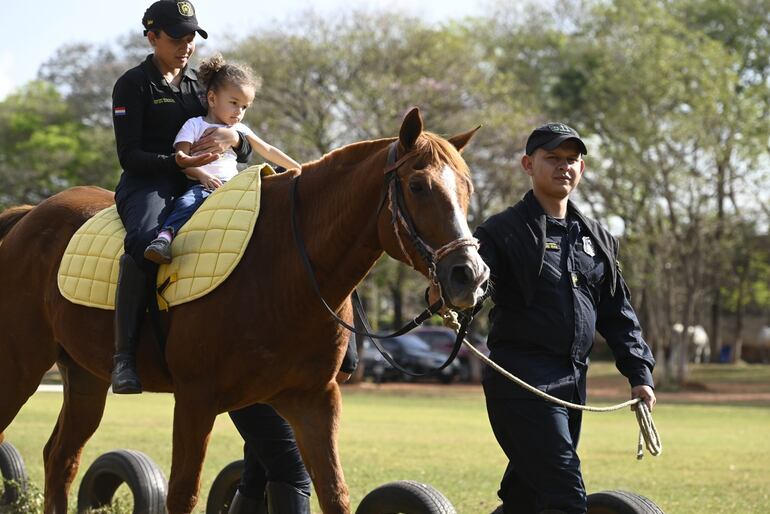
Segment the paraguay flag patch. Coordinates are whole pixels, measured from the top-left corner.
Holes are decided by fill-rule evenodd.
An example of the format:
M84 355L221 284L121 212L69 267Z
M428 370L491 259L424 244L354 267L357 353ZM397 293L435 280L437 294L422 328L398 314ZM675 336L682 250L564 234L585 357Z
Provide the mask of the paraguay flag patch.
M124 107L114 107L113 110L114 116L122 116L126 115L126 108Z

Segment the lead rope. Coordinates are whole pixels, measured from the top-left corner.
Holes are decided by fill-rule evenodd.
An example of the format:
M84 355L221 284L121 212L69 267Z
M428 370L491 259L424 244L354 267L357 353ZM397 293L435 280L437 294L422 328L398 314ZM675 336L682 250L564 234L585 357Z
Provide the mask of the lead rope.
M650 410L639 397L616 405L605 407L597 407L572 403L554 397L530 385L501 367L473 346L468 340L464 338L463 343L476 357L499 373L526 390L546 400L565 407L577 410L592 412L612 412L637 404L635 411L637 422L639 426L639 434L637 450L637 459L642 460L644 453L644 445L652 456L658 456L662 451L662 442L654 424Z

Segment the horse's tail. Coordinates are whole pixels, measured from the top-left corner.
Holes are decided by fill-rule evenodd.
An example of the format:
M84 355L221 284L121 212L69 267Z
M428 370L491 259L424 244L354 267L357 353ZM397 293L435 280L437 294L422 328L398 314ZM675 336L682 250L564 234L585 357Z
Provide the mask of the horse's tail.
M35 207L31 205L20 205L18 206L11 207L0 213L0 242L13 227L17 223Z

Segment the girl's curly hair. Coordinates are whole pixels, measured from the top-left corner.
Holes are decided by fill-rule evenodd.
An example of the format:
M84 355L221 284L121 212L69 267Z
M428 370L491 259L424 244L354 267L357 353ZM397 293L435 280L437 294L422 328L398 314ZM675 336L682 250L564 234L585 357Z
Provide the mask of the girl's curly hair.
M261 85L261 80L250 67L244 64L236 63L227 63L221 54L217 53L211 57L201 62L198 71L198 79L206 86L207 91L212 90L216 92L223 85L251 86L257 91Z

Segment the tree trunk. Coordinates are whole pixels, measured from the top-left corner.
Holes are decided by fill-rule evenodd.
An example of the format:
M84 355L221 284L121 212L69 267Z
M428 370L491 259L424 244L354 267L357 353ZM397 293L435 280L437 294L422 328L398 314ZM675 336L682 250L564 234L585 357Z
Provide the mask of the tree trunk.
M711 362L718 362L722 343L721 324L722 326L722 297L721 290L723 273L722 254L718 253L715 260L716 265L712 275L712 283L711 328L710 326L711 336L710 344L711 346ZM717 222L714 239L717 246L722 244L724 220L725 182L726 172L725 165L721 162L717 167L717 189L716 193L717 199Z

